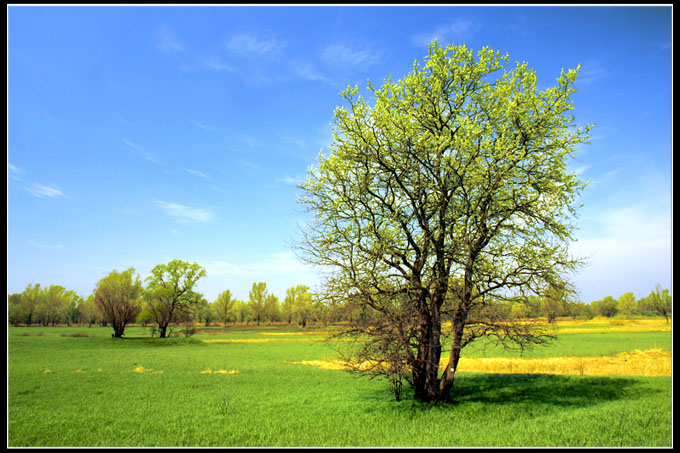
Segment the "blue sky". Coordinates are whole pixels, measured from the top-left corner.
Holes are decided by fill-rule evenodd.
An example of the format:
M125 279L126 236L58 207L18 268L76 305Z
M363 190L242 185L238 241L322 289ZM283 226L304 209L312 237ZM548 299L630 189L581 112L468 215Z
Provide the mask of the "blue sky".
M572 279L585 303L631 291L639 298L648 295L657 283L671 288L672 66L671 7L495 7L417 6L213 7L12 7L8 7L8 221L8 293L21 292L29 283L60 284L86 297L109 271L133 267L145 279L153 266L177 258L202 264L209 274L196 285L210 302L226 288L245 301L252 283L261 280L282 300L288 286L317 283L316 272L297 261L291 248L304 217L295 185L332 141L330 125L335 107L343 104L338 92L358 84L365 97L367 78L376 86L391 75L396 81L409 73L415 60L423 61L429 42L464 44L476 50L486 45L536 69L540 89L553 85L561 70L583 65L573 100L577 124L597 124L591 133L591 145L582 145L570 167L592 182L585 191L573 254L590 257L590 265Z

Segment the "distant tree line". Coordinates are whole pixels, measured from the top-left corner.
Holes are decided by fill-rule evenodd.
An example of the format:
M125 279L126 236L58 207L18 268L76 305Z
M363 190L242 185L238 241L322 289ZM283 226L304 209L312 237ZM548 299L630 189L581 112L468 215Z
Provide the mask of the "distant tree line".
M70 325L109 326L114 329L113 337L122 337L126 326L133 323L151 327L153 336L166 337L178 328L185 327L184 333L189 334L196 323L208 326L215 323L228 324L297 323L304 328L309 322L336 323L361 314L346 313L343 307L326 304L313 296L308 286L299 285L288 288L283 301L269 291L265 282L254 282L247 301L236 299L229 289L222 291L213 302L209 302L203 294L194 290L195 283L206 274L204 269L196 263L175 260L153 268L144 285L133 267L121 272L114 270L97 282L94 290L86 299L58 285L43 287L39 283L29 284L23 292L8 295L8 320L11 325L40 326Z
M304 327L309 323L369 322L376 315L370 307L324 301L311 293L309 286L299 285L288 288L283 301L269 291L265 282L254 282L247 301L236 299L229 289L223 290L212 303L192 287L206 273L198 264L175 260L167 264L156 266L144 286L133 268L120 272L115 270L98 282L92 294L85 298L58 285L42 286L38 283L28 285L23 292L8 295L8 320L11 325L42 326L68 325L111 326L116 337L122 336L127 325L134 323L152 327L152 333L164 338L181 326L244 324L294 323ZM647 296L637 300L632 292L627 292L617 299L611 296L589 303L569 301L558 291L549 292L543 297L527 298L521 301L499 301L494 304L494 311L499 319L544 318L551 323L562 316L577 319L591 319L596 316L611 317L643 317L664 316L668 323L672 313L672 298L669 290L658 286Z

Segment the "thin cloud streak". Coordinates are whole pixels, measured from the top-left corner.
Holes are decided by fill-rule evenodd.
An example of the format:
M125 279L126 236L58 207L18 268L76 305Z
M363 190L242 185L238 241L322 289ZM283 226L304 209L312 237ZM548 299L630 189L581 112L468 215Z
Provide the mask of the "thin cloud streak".
M37 183L32 183L27 186L22 186L22 188L35 197L40 198L48 198L65 197L64 193L60 190L52 187Z
M184 49L184 45L176 38L173 32L166 27L160 27L156 32L154 44L154 49L158 51L166 54L170 54L180 52Z
M155 204L163 210L168 215L180 222L196 222L205 223L211 221L213 217L211 212L203 208L196 208L175 203L166 202L158 200L154 200Z
M133 150L139 154L142 158L151 162L159 164L161 163L154 154L148 151L143 147L126 139L123 139L123 143L129 148Z

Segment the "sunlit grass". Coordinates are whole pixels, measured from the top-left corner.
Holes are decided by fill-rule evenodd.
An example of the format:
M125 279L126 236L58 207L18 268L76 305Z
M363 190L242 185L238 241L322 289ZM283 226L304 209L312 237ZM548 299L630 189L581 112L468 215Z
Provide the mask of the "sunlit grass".
M352 374L289 363L321 361L336 357L331 344L313 340L319 331L292 326L230 327L201 330L195 337L149 338L149 330L138 326L126 329L126 339L112 339L110 328L64 327L8 328L8 446L106 447L343 446L461 447L472 446L670 446L672 441L671 404L672 381L670 377L485 373L462 371L456 375L451 404L433 406L408 399L408 388L402 401L396 402L387 381L358 379ZM596 354L616 357L623 352L653 349L656 342L666 355L672 349L670 332L616 332L610 333L564 333L548 348L525 352L524 359L572 355L587 358ZM277 333L284 334L279 339L308 340L206 344L207 339L277 339ZM492 345L472 350L464 358L482 358L499 353ZM61 336L81 332L88 336Z

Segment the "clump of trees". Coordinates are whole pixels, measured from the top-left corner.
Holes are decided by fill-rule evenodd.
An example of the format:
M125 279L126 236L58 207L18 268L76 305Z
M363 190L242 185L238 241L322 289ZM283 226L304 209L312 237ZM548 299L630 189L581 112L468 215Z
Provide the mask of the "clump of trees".
M73 291L61 290L57 284L52 288L30 283L23 292L8 295L8 320L11 325L41 326L64 325L111 326L115 333L116 315L105 315L106 310L102 304L112 292L110 287L125 274L129 287L126 291L131 291L138 283L139 277L134 275L134 268L122 272L114 271L98 282L94 291L86 298L82 298ZM495 300L495 310L498 316L505 320L534 320L541 322L566 317L574 319L591 319L596 316L611 317L647 317L664 316L668 322L672 314L672 298L669 290L658 286L645 297L636 300L632 292L627 292L618 299L609 296L604 299L590 303L532 297L521 300ZM327 324L342 323L367 325L377 314L371 307L346 301L328 301L311 292L305 284L288 287L284 301L278 304L278 298L272 300L268 313L261 321L272 323L296 323L303 328L310 322ZM209 327L213 322L225 325L238 323L245 324L256 321L250 301L239 300L227 289L219 294L211 304L201 293L195 293L193 303L187 305L180 315L173 317L166 330L166 337L173 328L183 323L198 323ZM133 304L138 315L126 319L125 324L154 325L158 328L149 306L144 299L144 287ZM98 288L100 300L99 305L95 302Z
M78 308L83 302L81 297L77 295L74 291L70 291L59 285L52 285L44 287L37 283L28 285L22 293L16 293L8 296L8 319L11 324L17 324L51 326L63 323L68 324L81 322L83 315Z
M23 292L8 295L8 322L13 325L36 325L79 324L109 326L113 328L113 336L118 338L124 335L125 327L133 323L152 326L152 334L163 338L171 335L177 327L184 326L184 333L190 335L196 322L208 326L212 323L255 323L297 322L304 328L308 322L337 322L344 319L342 310L337 307L331 308L313 297L307 286L299 285L289 288L284 303L280 303L278 297L270 293L265 282L254 282L248 301L235 299L230 290L225 290L211 303L199 292L195 291L196 283L207 273L199 264L174 259L168 263L155 266L146 280L146 287L133 267L123 271L114 270L96 283L94 291L85 299L61 286L55 285L43 287L39 284L29 284Z

